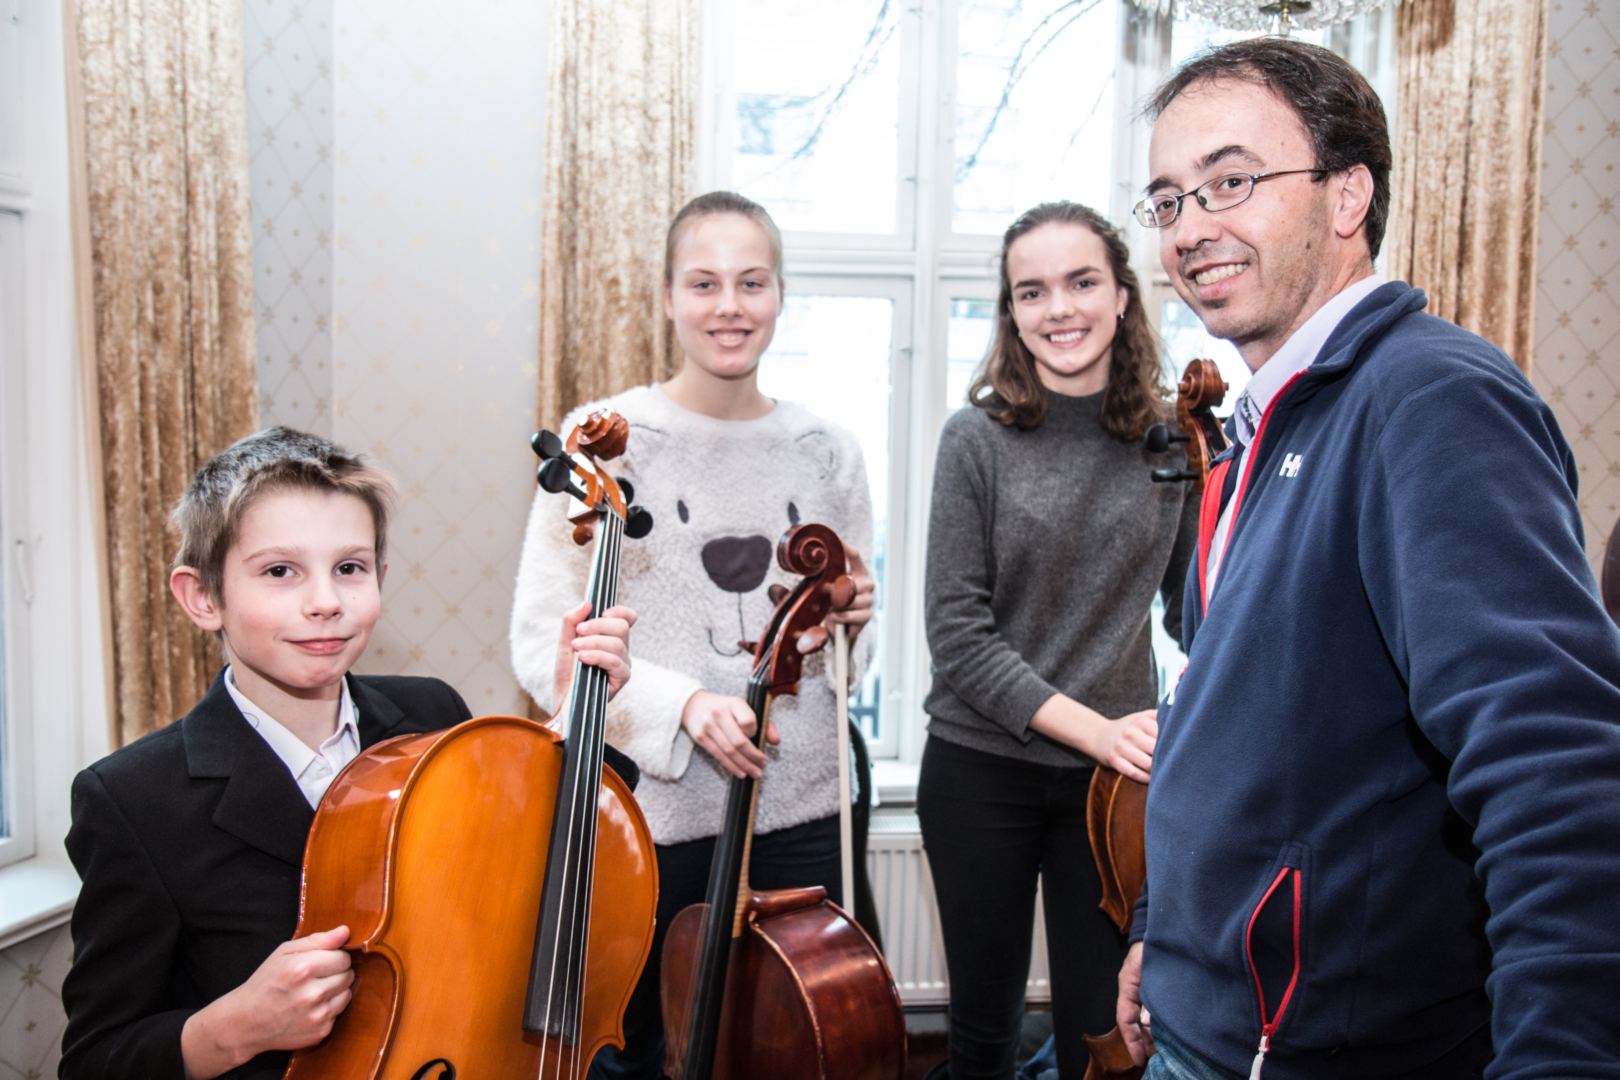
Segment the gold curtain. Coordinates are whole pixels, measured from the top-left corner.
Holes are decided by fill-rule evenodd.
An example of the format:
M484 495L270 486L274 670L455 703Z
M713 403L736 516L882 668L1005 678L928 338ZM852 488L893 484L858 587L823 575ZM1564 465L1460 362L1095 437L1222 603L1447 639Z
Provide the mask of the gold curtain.
M113 737L121 745L182 715L205 691L217 662L211 641L193 627L168 595L167 576L178 545L167 516L195 469L212 454L258 426L242 10L240 0L78 0L77 22L84 129L111 605L116 713Z
M1393 206L1386 251L1387 273L1427 290L1430 311L1497 343L1528 373L1532 362L1544 92L1548 41L1549 0L1409 0L1396 6L1398 95Z
M540 278L539 422L553 428L576 405L674 374L677 348L662 310L663 242L670 219L695 192L695 136L698 94L700 9L696 0L552 0L550 15L545 183Z

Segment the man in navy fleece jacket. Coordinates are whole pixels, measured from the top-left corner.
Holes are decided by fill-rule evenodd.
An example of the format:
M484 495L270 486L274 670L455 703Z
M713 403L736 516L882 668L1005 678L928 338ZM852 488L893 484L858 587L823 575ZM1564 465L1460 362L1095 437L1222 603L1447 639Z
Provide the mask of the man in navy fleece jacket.
M1276 38L1228 45L1181 68L1154 97L1150 187L1136 215L1159 234L1162 261L1177 290L1215 335L1233 340L1255 373L1230 426L1242 444L1217 460L1205 497L1199 548L1185 603L1189 664L1160 722L1147 815L1148 879L1121 982L1120 1023L1139 1056L1156 1043L1148 1078L1265 1077L1620 1077L1620 634L1604 614L1584 552L1573 457L1550 411L1500 349L1423 311L1424 293L1373 273L1389 201L1390 144L1379 99L1349 65L1324 49Z

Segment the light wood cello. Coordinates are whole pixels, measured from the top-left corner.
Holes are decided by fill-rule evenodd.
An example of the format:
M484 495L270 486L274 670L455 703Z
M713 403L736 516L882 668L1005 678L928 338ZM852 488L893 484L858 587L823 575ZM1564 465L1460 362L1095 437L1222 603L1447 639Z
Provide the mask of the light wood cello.
M603 762L607 676L576 662L563 735L524 718L497 716L472 719L449 730L390 739L363 752L334 781L317 812L307 845L297 936L345 923L354 965L353 999L324 1041L291 1057L287 1080L541 1080L582 1077L597 1049L609 1043L622 1046L622 1012L650 950L658 883L649 828L627 786ZM596 464L622 454L629 425L615 414L594 414L564 441L547 431L534 436L543 488L576 496L585 508L572 517L577 543L595 537L588 598L595 613L615 603L621 538L645 535L652 518L626 503L631 496Z
M1087 821L1089 838L1101 877L1103 895L1099 906L1123 932L1128 934L1145 879L1145 813L1148 787L1100 764L1095 770L1088 794ZM1186 444L1187 468L1155 468L1151 477L1154 482L1191 482L1193 495L1202 494L1208 479L1211 460L1229 445L1213 409L1223 402L1227 388L1214 361L1196 358L1189 363L1178 385L1176 431L1161 423L1150 427L1143 440L1151 453L1163 453L1176 443ZM1136 1065L1118 1027L1101 1036L1084 1036L1091 1057L1084 1080L1139 1080L1145 1067Z
M755 892L748 887L747 870L759 781L744 776L731 779L723 826L716 842L705 903L687 907L670 923L660 969L667 1073L674 1080L899 1080L905 1069L905 1030L899 995L883 957L858 924L828 900L822 887ZM777 605L754 652L755 662L746 697L758 720L754 744L762 750L770 704L775 695L797 692L803 656L824 646L829 636L821 624L830 611L847 607L855 596L842 543L831 528L803 523L782 536L777 559L785 570L806 576Z

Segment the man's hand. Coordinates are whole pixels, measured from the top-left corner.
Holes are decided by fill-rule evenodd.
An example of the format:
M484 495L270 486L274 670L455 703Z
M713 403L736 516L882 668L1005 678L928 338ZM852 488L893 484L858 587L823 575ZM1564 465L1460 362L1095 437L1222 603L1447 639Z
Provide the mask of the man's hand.
M1119 994L1116 1007L1116 1022L1136 1065L1143 1065L1154 1049L1151 1033L1151 1016L1140 1004L1140 985L1143 945L1139 942L1131 946L1118 977Z
M750 741L757 730L757 722L752 710L742 698L718 695L700 689L688 699L683 709L681 724L693 741L736 777L761 778L766 756ZM774 723L767 721L766 741L774 746L780 742Z
M855 597L850 607L845 610L831 613L826 620L828 627L841 622L849 627L849 639L852 645L861 630L872 619L875 590L875 586L858 552L852 548L847 548L850 576L856 587Z
M621 605L610 608L600 617L589 618L590 602L583 602L564 616L559 640L554 682L554 710L562 708L570 690L575 660L604 670L608 674L610 700L630 678L631 666L628 639L630 629L638 619L633 609Z
M334 1021L350 1002L353 977L350 956L341 947L349 937L347 926L326 930L280 945L241 986L219 998L187 1019L181 1034L182 1056L188 1080L210 1080L266 1051L299 1049L315 1045L331 1031Z

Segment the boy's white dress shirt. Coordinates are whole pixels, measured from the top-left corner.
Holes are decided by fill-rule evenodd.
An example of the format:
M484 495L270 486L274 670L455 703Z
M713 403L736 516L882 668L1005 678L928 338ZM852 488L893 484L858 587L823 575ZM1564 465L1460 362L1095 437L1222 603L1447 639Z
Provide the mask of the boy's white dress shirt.
M232 666L226 668L225 685L232 699L247 721L285 764L312 808L317 806L334 777L361 752L357 725L358 711L351 696L348 681L344 678L338 713L338 728L334 734L322 742L318 750L312 750L299 738L244 696L237 687Z

